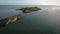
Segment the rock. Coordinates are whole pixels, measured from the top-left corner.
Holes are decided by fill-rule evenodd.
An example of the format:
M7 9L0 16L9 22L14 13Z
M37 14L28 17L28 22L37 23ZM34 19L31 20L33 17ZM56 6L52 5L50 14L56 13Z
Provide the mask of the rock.
M16 10L20 10L24 12L25 13L33 12L36 11L41 10L41 8L35 7L25 7L27 8L18 9Z
M4 25L3 24L5 25L16 22L17 20L21 19L21 16L13 16L11 17L0 20L0 24Z

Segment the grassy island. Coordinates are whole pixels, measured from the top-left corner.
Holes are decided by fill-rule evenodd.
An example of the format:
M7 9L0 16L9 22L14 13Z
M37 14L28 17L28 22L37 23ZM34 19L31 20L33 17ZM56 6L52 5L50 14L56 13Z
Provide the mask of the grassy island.
M18 9L16 10L20 10L24 12L25 13L33 12L36 11L41 10L41 8L35 7L25 7L27 8Z

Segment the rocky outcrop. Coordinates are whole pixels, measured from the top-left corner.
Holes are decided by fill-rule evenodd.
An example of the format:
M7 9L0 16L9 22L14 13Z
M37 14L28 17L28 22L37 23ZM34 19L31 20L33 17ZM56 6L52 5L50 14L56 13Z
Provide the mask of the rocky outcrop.
M16 22L17 20L21 19L21 16L13 16L8 18L2 19L0 21L0 25L5 25Z
M16 10L20 10L24 12L25 13L33 12L36 11L41 10L41 8L35 7L25 7L27 8L18 9Z

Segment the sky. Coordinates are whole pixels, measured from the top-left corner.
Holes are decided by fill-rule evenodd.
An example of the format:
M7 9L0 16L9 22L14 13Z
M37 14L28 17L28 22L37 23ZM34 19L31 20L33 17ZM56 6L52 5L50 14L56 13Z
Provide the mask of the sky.
M0 5L60 5L60 0L0 0Z

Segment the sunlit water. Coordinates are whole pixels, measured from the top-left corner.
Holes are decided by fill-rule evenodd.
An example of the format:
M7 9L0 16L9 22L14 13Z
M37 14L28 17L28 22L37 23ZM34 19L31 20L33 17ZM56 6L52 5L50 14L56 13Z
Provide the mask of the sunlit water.
M1 5L0 8L0 19L2 19L12 16L21 14L22 18L23 19L19 20L16 22L12 24L10 24L5 27L0 28L0 32L3 33L10 34L11 33L18 34L16 33L25 34L59 34L60 32L60 9L56 10L58 9L52 9L56 7L57 6L36 6L42 9L40 10L35 12L25 13L21 12L23 11L16 11L17 8L32 7L28 5L27 7L27 5L23 6L21 5L17 6L19 5L14 6L10 5L10 6L5 5Z

